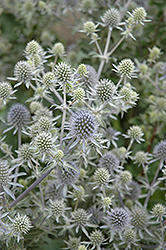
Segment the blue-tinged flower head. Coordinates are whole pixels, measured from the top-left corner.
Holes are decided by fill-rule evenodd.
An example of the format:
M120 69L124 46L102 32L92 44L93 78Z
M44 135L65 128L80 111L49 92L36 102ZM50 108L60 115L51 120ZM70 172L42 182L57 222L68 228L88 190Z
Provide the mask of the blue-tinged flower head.
M8 123L11 127L12 128L16 127L16 132L19 128L23 128L22 127L29 124L30 122L30 112L25 105L24 105L20 103L15 103L17 104L13 104L10 108L7 114L7 119Z
M157 145L156 144L153 150L154 157L158 160L166 160L166 140L164 140L160 141Z
M92 114L92 113L87 110L82 109L81 111L81 109L75 113L71 118L70 128L71 132L71 134L75 137L80 140L86 140L94 137L96 133L98 128L98 124L95 118Z
M67 163L67 166L63 167L60 167L58 170L58 179L60 180L61 184L66 185L64 184L69 184L69 185L74 183L78 180L80 173L80 171L77 165L72 162Z
M115 231L119 231L119 232L124 230L128 225L129 227L130 222L130 218L128 213L127 212L124 208L120 208L118 207L114 209L110 209L112 210L107 212L108 214L107 218L108 222L108 224L111 230Z
M99 161L99 167L108 169L109 173L113 174L114 171L118 171L119 169L119 164L120 162L117 156L111 152L108 152L102 156Z

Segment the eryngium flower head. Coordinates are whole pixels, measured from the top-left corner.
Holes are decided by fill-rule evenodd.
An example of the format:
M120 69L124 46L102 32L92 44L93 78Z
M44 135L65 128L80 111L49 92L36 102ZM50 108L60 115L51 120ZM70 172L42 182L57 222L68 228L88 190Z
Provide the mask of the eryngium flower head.
M80 101L84 101L83 100L85 96L85 92L83 88L79 87L74 91L74 100Z
M125 185L130 183L132 180L132 175L130 171L126 170L122 171L120 173L120 179L121 183Z
M139 165L142 164L147 164L149 159L151 158L148 157L148 153L146 153L142 151L137 151L135 154L134 159L136 164L137 162Z
M131 243L136 241L136 233L134 229L130 228L124 232L124 235L125 241Z
M1 99L4 103L5 105L6 103L5 99L7 98L11 99L15 97L12 97L12 95L16 90L14 92L10 83L6 81L3 82L0 82L0 102L1 104Z
M56 78L53 72L47 72L43 77L43 82L46 87L49 87L53 85L53 82L52 81L56 79Z
M14 233L15 234L17 235L17 242L19 242L20 236L23 234L27 234L29 230L30 230L32 226L31 227L31 222L28 216L26 215L21 215L18 213L15 217L13 221L13 225L12 226Z
M100 230L96 230L94 231L90 234L89 238L91 242L92 245L93 243L93 246L100 246L105 240L105 238L103 234Z
M52 49L52 51L55 55L60 56L64 54L64 50L65 52L64 45L60 42L56 42L58 43L55 43Z
M72 67L68 64L64 62L62 62L58 63L56 66L55 64L55 68L54 73L58 83L62 84L70 81L72 77L73 72Z
M79 169L73 162L69 162L66 167L60 167L58 170L58 178L62 185L68 184L72 184L76 182L78 180L80 173Z
M119 160L116 155L111 152L109 152L105 154L100 158L99 163L99 167L103 167L108 169L109 173L111 173L112 175L113 171L118 171L119 164Z
M39 119L38 124L39 122L39 128L43 131L48 132L52 125L52 120L47 116L43 116Z
M33 114L37 111L41 109L43 108L41 107L43 107L41 103L37 101L33 101L32 103L31 101L29 108L31 113Z
M7 114L7 120L10 126L17 128L15 129L21 128L25 125L28 125L30 122L30 113L28 109L24 105L20 103L15 103L17 104L13 104L10 108Z
M86 71L85 75L82 75L82 71L80 75L77 71L74 78L79 79L80 83L81 83L81 87L85 88L86 89L90 90L90 88L94 88L98 80L97 72L96 71L92 66L85 64L86 67Z
M121 15L119 11L115 8L111 8L107 10L101 18L104 26L110 26L108 27L112 28L116 26L118 26L118 23L119 25L121 19Z
M116 87L112 81L108 79L102 79L98 82L97 86L96 91L97 98L102 102L104 102L110 100L114 93L115 93Z
M22 144L19 148L17 152L18 154L18 158L24 162L26 162L30 159L32 159L34 154L34 150L32 149L28 143L23 143L25 144Z
M38 134L37 135L35 138L35 145L37 148L41 153L45 153L51 150L51 149L53 145L53 139L50 133L44 132L44 131Z
M51 199L50 201L50 205L49 203L50 210L52 214L52 215L56 217L57 222L59 221L59 217L64 215L65 210L66 208L65 204L63 200L59 200L57 199L53 201Z
M165 214L166 210L165 207L161 204L155 204L152 209L152 213L153 213L156 218L157 216L157 219L162 219Z
M95 172L93 177L95 182L96 183L98 184L96 185L104 185L108 183L109 179L109 173L107 169L105 168L98 168Z
M144 141L144 139L142 139L142 137L144 134L139 126L137 126L133 125L132 127L131 125L127 132L127 136L124 137L129 138L131 138L129 139L135 140L139 143L141 142L139 141Z
M111 229L113 229L115 231L121 231L125 229L129 224L130 223L130 219L128 213L122 208L114 208L116 209L112 209L110 213L108 210L108 215L107 217L110 228Z
M80 227L81 227L82 230L85 231L84 227L88 225L89 225L89 218L92 216L88 214L84 209L80 208L77 209L77 210L71 213L71 218L70 220L74 227L75 225L76 227L76 232L77 234Z
M143 24L143 21L145 21L147 14L144 8L143 7L139 7L137 8L132 11L132 15L133 19L135 22L135 23L139 23Z
M147 227L148 225L148 215L146 210L142 207L135 206L132 210L131 219L131 223L135 228L139 230L139 229L143 229Z
M18 82L19 80L19 83L14 86L17 86L21 84L21 83L25 83L27 88L29 87L29 82L32 78L33 74L32 73L32 69L30 65L27 61L19 61L14 67L14 75Z
M117 69L113 71L115 71L119 73L120 73L121 77L126 76L129 78L136 76L133 74L135 69L135 67L133 61L130 59L123 59L119 64L118 66L114 65L114 67Z
M84 30L88 35L94 33L96 29L95 25L92 21L88 21L84 23Z
M72 135L77 137L77 138L81 140L82 139L84 140L94 137L95 133L96 134L98 127L97 121L96 121L94 117L89 111L85 110L80 110L74 114L71 118L70 128L71 132Z
M2 186L7 184L9 180L9 167L8 162L0 159L0 187L2 187Z
M34 40L33 40L29 42L28 43L26 46L25 50L28 55L33 55L37 53L38 53L39 47L39 43Z
M156 144L153 150L154 157L158 160L166 160L166 140L164 140L160 141L157 145Z

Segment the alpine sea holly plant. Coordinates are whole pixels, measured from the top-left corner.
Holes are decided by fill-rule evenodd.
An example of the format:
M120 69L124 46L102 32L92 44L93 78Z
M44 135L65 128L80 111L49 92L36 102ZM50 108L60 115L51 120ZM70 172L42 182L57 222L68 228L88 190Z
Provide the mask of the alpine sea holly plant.
M116 7L110 7L104 11L100 21L90 20L83 22L81 31L90 39L91 55L99 65L90 65L83 62L75 68L66 60L68 56L62 43L58 42L46 50L35 40L29 41L23 53L24 58L14 65L14 76L0 82L0 106L5 116L1 118L1 123L4 128L1 138L0 147L1 151L0 170L0 196L1 200L0 215L0 236L2 249L44 249L50 245L55 249L83 250L92 249L126 249L166 249L165 230L166 214L164 196L158 201L155 196L165 191L166 171L165 163L166 157L166 140L159 137L159 130L165 127L165 62L157 62L162 52L155 46L149 50L149 58L142 62L129 58L115 59L114 53L122 43L126 43L132 39L137 43L136 39L133 34L134 30L148 22L148 15L144 7L138 7L130 12L122 12ZM138 106L139 95L135 87L138 82L138 76L150 95L147 99L150 104L145 110L144 116L137 118L142 120L142 124L135 123L129 124L125 132L116 125L123 121L126 114ZM22 88L27 91L27 98L25 103L21 103L19 93ZM150 132L144 126L149 123L156 129L152 131L151 138L145 135ZM119 33L119 40L112 44L112 37L115 31ZM110 69L110 77L106 77L104 69L107 63ZM12 130L13 136L13 141L17 141L17 145L7 139ZM82 3L85 7L93 1L87 0ZM107 34L106 38L100 35L103 30Z

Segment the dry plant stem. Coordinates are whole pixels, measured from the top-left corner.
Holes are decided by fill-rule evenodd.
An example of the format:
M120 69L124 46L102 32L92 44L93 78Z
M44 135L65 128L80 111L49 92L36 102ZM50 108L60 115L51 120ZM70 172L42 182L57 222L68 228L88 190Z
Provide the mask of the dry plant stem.
M66 117L66 107L67 109L66 102L66 84L64 84L63 93L64 98L63 103L63 114L61 128L60 143L60 148L62 148L62 142L64 130L65 121Z
M21 128L18 128L18 150L20 148L21 144ZM19 166L17 166L15 170L15 174L18 174L19 172ZM17 177L14 178L14 183L17 183Z
M108 58L107 55L108 50L110 42L111 35L112 29L108 29L108 32L107 39L105 47L102 61L100 63L98 71L98 79L99 79L103 69L105 62L106 58Z
M14 206L20 201L31 191L45 178L46 178L49 173L54 169L52 168L45 173L30 186L19 196L12 202L9 204L8 208L10 208Z
M146 198L144 203L144 207L146 208L148 204L150 197L152 193L152 190L156 181L157 178L160 170L163 164L163 160L160 160L159 164L156 171L155 175L151 184L149 187L149 190Z

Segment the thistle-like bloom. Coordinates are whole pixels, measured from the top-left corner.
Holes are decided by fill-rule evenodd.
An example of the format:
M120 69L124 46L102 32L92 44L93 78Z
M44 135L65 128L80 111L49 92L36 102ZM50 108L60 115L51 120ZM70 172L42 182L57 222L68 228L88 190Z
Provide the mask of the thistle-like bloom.
M12 174L12 171L17 167L15 166L14 166L10 168L10 167L7 160L4 160L0 159L0 190L6 191L4 192L11 197L13 198L11 199L15 199L14 193L8 188L12 185L13 186L24 187L21 184L12 182L12 179L19 176L24 175L26 174L24 173Z
M75 237L71 237L69 234L69 240L68 241L64 240L64 241L67 245L68 246L64 248L66 249L71 250L78 250L78 249L80 245L81 237L77 238Z
M94 33L96 30L96 24L95 26L94 22L90 21L88 21L84 23L84 27L83 31L88 35Z
M71 225L67 227L70 228L76 227L76 232L77 234L80 228L85 234L86 235L88 235L88 233L86 229L84 228L87 227L92 227L92 224L90 224L89 220L91 216L91 214L88 214L84 209L80 208L75 211L71 213L71 218L69 220L71 223Z
M155 204L152 209L152 213L157 219L158 220L163 220L163 217L166 216L166 211L165 207L161 204L157 203L159 204Z
M99 81L96 87L96 94L98 99L102 102L108 101L112 98L116 91L116 87L114 83L111 80L107 79L103 79Z
M134 156L133 159L136 161L133 163L138 163L136 164L141 165L148 164L148 161L152 158L150 157L151 155L142 151L137 151Z
M78 180L80 173L78 166L73 163L74 162L70 162L68 163L64 163L64 167L60 167L58 170L58 173L57 173L59 181L60 181L61 185L71 185L73 184Z
M98 78L96 70L90 65L85 64L86 68L86 72L84 67L80 66L83 68L84 68L84 71L82 71L78 70L79 68L77 70L74 76L74 78L80 82L82 88L89 90L91 90L92 87L94 90L96 83L97 85ZM82 74L84 72L86 73L85 74Z
M51 200L50 199L50 203L49 205L51 214L55 217L57 222L59 222L59 217L64 216L65 210L66 210L66 206L63 200L59 200L57 199L53 201Z
M142 143L140 142L145 140L141 137L144 135L144 134L139 126L136 126L134 125L130 127L127 132L127 135L124 135L125 138L129 138L138 142L138 143Z
M26 61L22 60L24 61L21 61L17 62L15 66L14 67L14 78L8 77L8 79L14 80L19 82L14 86L16 87L22 84L23 83L25 84L26 88L29 88L30 82L32 79L33 75L33 71L30 64Z
M47 87L49 88L50 87L53 85L53 81L57 80L56 79L55 74L52 72L47 72L43 77L43 84Z
M104 225L100 228L108 228L110 232L110 242L112 241L116 233L120 234L123 231L130 225L130 219L129 215L125 209L117 207L118 208L112 209L110 210L112 211L107 211L107 216L105 217L106 225Z
M60 57L64 55L65 53L64 45L60 42L58 42L54 44L52 48L53 49L49 51L53 51L51 52L56 56L60 56Z
M8 81L3 81L5 82L0 82L0 106L3 101L4 105L6 105L6 99L14 99L16 98L12 95L18 90L14 90L14 92L11 85Z
M129 214L122 208L114 208L116 209L111 209L111 212L108 211L107 214L108 212L108 221L110 228L114 230L114 231L118 230L116 231L122 231L129 225L130 221Z
M13 221L12 227L13 231L13 236L17 237L17 242L19 242L23 237L23 235L28 233L32 227L31 224L31 222L28 216L26 215L21 215L18 213L15 217Z
M64 62L61 62L56 65L55 66L54 72L56 79L56 80L52 82L56 82L60 84L63 84L71 81L73 73L73 71L72 67L68 64Z
M109 173L112 174L115 172L113 171L117 172L121 171L120 170L119 162L120 164L120 162L116 155L111 152L108 152L102 156L99 161L99 167L108 169Z
M127 184L131 183L132 179L132 175L130 171L126 170L122 171L120 173L120 180L123 186L124 185L129 185Z
M110 177L109 179L110 176L109 171L105 168L98 168L95 172L93 177L94 181L94 185L96 185L92 188L94 189L98 187L98 186L107 185L109 181Z
M30 144L26 143L25 143L21 145L17 151L16 149L16 153L18 154L17 160L16 158L13 162L17 162L15 163L20 166L21 165L28 165L29 168L33 168L33 163L37 164L37 162L34 158L34 154L35 152L33 148L31 148Z
M139 7L135 9L131 12L133 13L128 12L131 16L134 23L138 24L139 23L143 25L144 25L144 22L148 22L151 21L146 19L147 14L145 9L143 8L145 7Z
M28 42L26 46L25 51L27 55L33 55L38 53L39 49L40 48L39 43L34 40L33 40L29 42Z
M10 129L15 128L14 134L15 133L16 133L18 129L21 129L26 125L30 124L30 118L31 118L29 110L24 105L20 103L16 103L11 106L7 114L7 119L8 123L11 127L5 130L5 132L9 131Z
M126 77L130 78L132 77L136 77L135 73L134 75L135 67L133 61L130 59L123 59L118 65L117 67L114 63L113 65L115 68L115 70L113 70L121 75L121 77L127 76Z
M139 184L135 181L131 181L128 186L129 187L128 192L126 196L128 198L132 200L138 200L139 197L141 193L141 189Z
M148 229L147 228L149 224L149 219L150 217L146 210L142 207L140 207L136 205L132 208L131 217L131 223L138 232L141 238L143 238L142 230L146 230L144 231L148 232Z
M156 144L153 150L153 154L155 158L155 159L160 160L166 160L166 140L164 140L160 141L157 145Z
M109 28L113 28L118 26L121 20L121 15L118 9L114 8L111 8L107 10L101 18L101 19L103 23L100 24L105 27L108 26Z
M98 230L96 230L92 232L91 233L89 237L91 244L93 245L92 248L93 250L96 246L99 250L100 249L99 247L104 243L105 239L104 235L103 235L102 231Z
M45 132L43 131L36 135L36 136L32 142L32 144L34 148L36 151L36 153L41 155L42 156L42 160L43 162L47 154L48 155L53 155L54 153L53 149L54 147L54 143L56 139L57 138L53 138L51 133L47 132Z
M68 137L70 138L71 137L75 137L76 139L75 146L81 139L83 143L83 147L85 147L85 141L89 139L89 140L94 138L98 129L98 124L95 118L88 110L81 109L73 115L70 120L70 133ZM71 136L70 135L71 133Z

